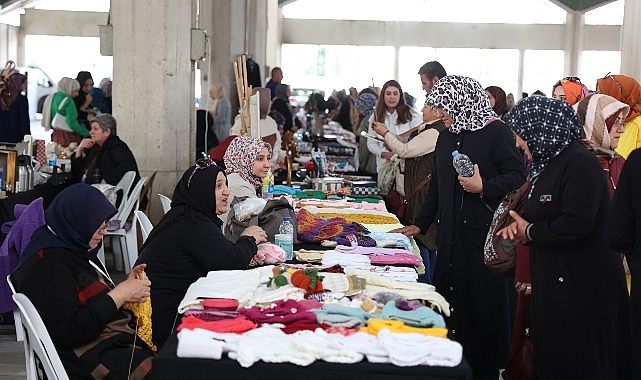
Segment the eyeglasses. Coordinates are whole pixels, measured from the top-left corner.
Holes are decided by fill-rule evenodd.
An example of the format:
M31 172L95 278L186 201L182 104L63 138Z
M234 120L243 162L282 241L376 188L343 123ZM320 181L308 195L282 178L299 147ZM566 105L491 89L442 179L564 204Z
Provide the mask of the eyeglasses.
M209 157L203 157L205 158L198 159L195 163L194 168L188 179L188 182L187 187L189 188L191 180L196 172L198 170L207 168L213 165L213 166L217 166L215 162Z
M612 125L616 128L623 127L624 130L625 128L625 123L623 118L621 117L617 117L614 122L614 125Z
M623 86L618 82L614 76L615 75L611 75L611 72L608 72L602 79L602 80L607 79L611 79L619 88L621 94L621 98L623 98ZM597 83L597 91L599 91L598 88L598 80Z

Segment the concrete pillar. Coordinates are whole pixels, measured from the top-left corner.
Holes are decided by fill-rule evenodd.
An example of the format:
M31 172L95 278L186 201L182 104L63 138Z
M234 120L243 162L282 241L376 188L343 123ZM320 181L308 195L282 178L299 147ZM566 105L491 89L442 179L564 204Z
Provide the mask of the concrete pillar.
M195 146L193 65L190 59L190 30L195 22L195 11L191 1L155 0L111 0L111 21L113 25L113 113L118 123L117 132L133 151L142 175L149 176L153 171L157 172L150 198L152 202L152 220L158 220L162 212L156 192L171 196L176 183L182 174L193 162Z
M239 0L235 1L221 0L200 0L199 27L207 31L211 53L207 61L198 63L201 70L201 107L205 108L208 103L208 88L211 83L222 83L231 102L233 117L237 113L238 101L233 66L237 58L244 53L248 53L251 57L260 67L261 78L267 76L265 63L267 58L266 49L266 35L268 27L268 21L266 15L268 11L268 3L275 0Z
M641 1L633 0L625 1L624 12L624 18L621 33L621 73L633 77L641 82L641 48L639 38L641 34Z
M282 33L281 28L283 17L282 10L278 5L278 0L267 0L267 11L266 15L267 21L267 28L265 36L266 44L266 52L265 71L262 75L264 79L263 84L266 83L266 79L270 77L270 74L272 67L280 66L281 58Z
M577 75L580 70L580 59L583 48L584 36L584 28L585 24L584 13L579 11L568 11L566 19L565 49L564 71L565 75Z

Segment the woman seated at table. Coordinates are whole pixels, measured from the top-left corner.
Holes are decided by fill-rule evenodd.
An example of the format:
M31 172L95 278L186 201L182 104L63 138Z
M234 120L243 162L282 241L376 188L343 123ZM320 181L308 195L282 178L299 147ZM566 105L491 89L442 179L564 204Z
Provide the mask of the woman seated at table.
M115 185L120 181L125 173L129 171L136 171L135 184L140 179L137 164L133 154L125 142L118 137L116 131L116 121L111 114L99 114L91 119L91 129L89 133L90 138L83 138L71 159L74 178L87 184L98 183L104 183ZM84 179L82 179L83 173L87 173Z
M239 136L233 140L227 149L224 156L224 162L229 183L229 204L231 205L235 197L257 197L261 196L261 191L262 181L268 174L271 167L270 159L272 152L271 146L267 143L257 138L246 136ZM224 213L221 218L226 224L228 214Z
M106 228L106 223L117 211L99 190L85 184L75 184L58 194L45 213L46 225L35 231L29 244L25 249L18 267L10 277L17 291L26 295L33 303L45 324L57 351L70 378L107 378L111 379L144 378L150 373L153 354L140 338L136 338L130 313L122 308L125 302L143 302L150 293L150 280L141 279L145 265L135 266L127 279L115 286L96 255Z
M254 226L245 229L235 244L225 238L221 231L222 222L218 216L226 212L229 207L229 193L224 171L208 158L200 160L185 172L174 190L171 209L154 228L145 243L136 264L147 263L147 276L152 282L151 292L153 341L156 346L162 346L173 330L178 306L190 284L213 270L233 270L246 269L257 251L257 244L266 241L267 237L262 228Z

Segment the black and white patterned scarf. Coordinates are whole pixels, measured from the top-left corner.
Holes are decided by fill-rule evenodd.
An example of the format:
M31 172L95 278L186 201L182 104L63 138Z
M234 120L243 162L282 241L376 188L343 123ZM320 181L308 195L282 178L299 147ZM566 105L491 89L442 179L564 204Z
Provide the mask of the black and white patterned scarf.
M449 75L440 79L434 86L426 98L426 105L436 108L442 109L452 117L453 123L449 128L452 133L458 134L464 130L474 131L482 128L494 119L499 118L490 105L489 99L483 87L474 79L467 77L455 75Z
M524 99L514 106L504 118L508 126L527 143L532 156L531 176L535 177L542 172L550 161L564 150L574 141L580 138L582 128L574 109L565 101L539 96L533 96Z

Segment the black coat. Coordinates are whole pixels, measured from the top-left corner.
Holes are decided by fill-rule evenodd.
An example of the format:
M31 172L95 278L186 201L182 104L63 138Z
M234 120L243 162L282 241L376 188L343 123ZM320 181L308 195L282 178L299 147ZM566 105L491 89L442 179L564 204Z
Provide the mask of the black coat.
M85 150L85 158L76 158L74 154L72 161L72 169L74 174L74 178L80 179L85 170L87 170L93 160L96 159L95 169L99 169L99 182L104 179L107 184L116 185L122 178L125 173L129 171L134 171L137 173L133 184L137 183L140 177L135 157L127 145L117 136L111 134L102 146L95 145L89 149ZM87 173L87 179L91 184L93 181L93 173Z
M526 180L522 159L516 148L513 135L503 122L495 121L481 129L473 132L465 131L458 135L446 130L440 133L434 155L434 168L428 193L420 215L414 220L424 233L434 220L437 224L437 237L438 251L434 279L436 290L446 298L451 307L451 316L447 322L455 339L463 344L464 354L475 372L497 370L506 366L510 340L510 308L508 298L510 292L514 292L513 283L490 272L483 263L483 248L494 210L506 193L518 188ZM466 154L478 165L483 181L483 195L465 192L460 185L453 167L451 154L454 149Z
M606 210L609 202L609 192L602 168L595 155L576 141L553 159L534 181L531 196L526 200L523 217L531 223L530 261L532 274L533 330L536 366L539 379L632 379L621 367L617 374L617 360L625 361L629 330L626 283L621 259L617 253L606 246L604 236Z
M28 99L23 95L19 94L15 100L7 111L0 109L0 142L5 143L17 143L23 141L24 135L31 134L30 129L29 110Z

